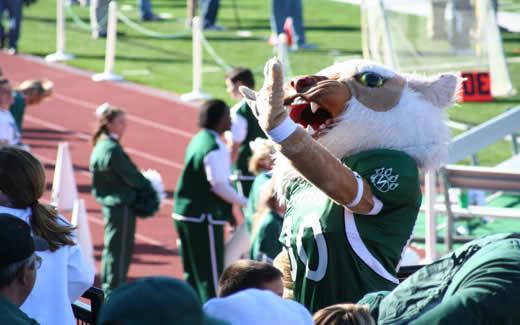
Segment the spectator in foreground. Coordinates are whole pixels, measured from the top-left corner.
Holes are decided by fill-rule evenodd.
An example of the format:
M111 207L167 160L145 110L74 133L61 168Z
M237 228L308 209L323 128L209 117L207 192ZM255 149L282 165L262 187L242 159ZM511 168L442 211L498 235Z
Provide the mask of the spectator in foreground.
M248 167L252 152L249 143L258 138L266 138L265 134L261 129L249 106L238 89L243 85L251 89L255 89L255 84L254 77L250 69L238 67L231 70L225 77L226 89L230 97L239 102L231 108L231 117L232 123L230 132L231 136L228 140L228 145L231 149L231 154L233 166L233 172L238 173L243 176L253 176ZM248 198L252 182L245 180L242 184L243 194Z
M111 291L125 282L133 253L136 224L136 212L134 206L138 192L144 191L151 186L150 182L146 179L124 150L120 142L126 130L126 114L123 110L108 104L103 104L97 109L96 114L98 121L97 126L92 139L94 147L91 154L89 168L92 175L92 193L96 200L102 207L102 212L104 219L104 244L102 258L101 282L105 295L109 295Z
M254 324L257 325L306 325L314 324L310 313L304 306L295 301L290 300L286 300L268 290L247 289L226 297L220 298L213 298L206 303L203 308L205 313L214 317L227 321L232 325Z
M194 290L186 283L177 279L165 277L146 277L126 284L114 290L101 309L98 324L103 325L132 325L143 324L166 325L224 325L228 323L205 315L200 302Z
M319 310L314 314L313 318L316 325L377 325L369 312L367 305L343 304L336 304Z
M225 297L246 289L256 288L257 289L269 290L281 297L283 293L282 273L275 267L268 263L249 260L239 260L226 268L222 274L219 281L219 297Z
M36 272L41 264L41 258L35 254L35 243L31 237L31 231L28 225L23 221L17 218L7 214L0 214L0 324L39 324L33 319L19 309L33 288L36 278Z
M74 320L71 304L77 299L94 283L94 269L83 255L74 238L74 227L58 214L57 210L53 207L39 202L45 190L46 185L44 168L36 158L26 151L13 147L5 147L0 150L0 213L7 213L23 221L29 225L32 233L39 236L47 241L49 248L38 255L42 258L42 265L39 270L34 289L22 305L20 309L43 325L66 324L73 324Z
M367 304L372 317L381 325L390 324L505 324L520 324L520 310L518 306L518 297L520 293L520 233L506 233L492 235L471 241L440 259L420 269L391 291L376 292L365 295L357 304Z
M231 123L229 107L222 100L209 100L202 105L199 115L199 126L201 130L196 134L187 147L185 155L185 164L178 180L175 192L173 216L178 235L182 246L182 259L185 279L197 292L200 298L204 302L210 298L215 297L218 289L218 279L224 268L224 225L233 219L232 212L232 205L236 204L242 207L248 204L246 198L235 191L231 185L229 178L231 164L229 151L221 139L225 131L229 130Z

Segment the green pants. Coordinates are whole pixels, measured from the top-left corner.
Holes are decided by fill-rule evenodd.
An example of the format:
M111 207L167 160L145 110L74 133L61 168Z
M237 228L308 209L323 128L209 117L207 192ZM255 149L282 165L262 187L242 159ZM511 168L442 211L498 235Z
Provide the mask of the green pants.
M482 248L467 260L462 267L453 277L441 302L409 324L452 324L456 325L465 324L520 324L520 306L518 301L520 294L520 239L507 239L493 243Z
M223 270L224 252L224 226L211 224L206 221L199 223L175 220L175 224L181 244L181 256L184 269L184 279L195 289L203 303L209 299L215 297L218 289L218 279Z
M114 289L126 281L128 270L131 262L134 245L134 240L136 224L136 218L130 208L124 205L107 207L103 205L102 210L104 218L104 245L102 257L102 288L107 295Z

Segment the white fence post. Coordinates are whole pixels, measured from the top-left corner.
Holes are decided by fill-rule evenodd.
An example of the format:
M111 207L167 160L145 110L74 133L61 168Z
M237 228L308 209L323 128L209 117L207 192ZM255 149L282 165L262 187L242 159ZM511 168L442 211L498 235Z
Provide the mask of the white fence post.
M435 209L436 193L436 172L437 171L433 170L426 173L425 178L425 186L424 184L426 201L425 222L425 246L426 254L425 258L427 264L433 261L437 258L436 243L437 245L436 222L436 213Z
M193 67L192 70L193 86L191 92L183 95L181 97L182 100L187 102L208 99L212 97L202 91L202 69L203 61L202 40L203 34L202 25L200 17L194 17L192 23L192 63Z
M105 65L103 73L95 74L92 76L92 80L97 82L102 81L119 81L124 80L122 76L114 74L113 72L115 61L116 46L117 36L117 22L118 18L117 9L117 1L111 1L109 5L108 21L107 30L106 46L105 57Z
M64 4L65 6L64 0L56 0L56 52L48 55L44 58L48 62L55 62L66 61L74 59L74 56L65 52L66 36L65 27Z
M282 65L283 71L284 82L287 82L289 77L291 74L290 64L289 62L288 39L287 35L284 33L282 33L278 35L278 40L276 50L277 57L278 59Z

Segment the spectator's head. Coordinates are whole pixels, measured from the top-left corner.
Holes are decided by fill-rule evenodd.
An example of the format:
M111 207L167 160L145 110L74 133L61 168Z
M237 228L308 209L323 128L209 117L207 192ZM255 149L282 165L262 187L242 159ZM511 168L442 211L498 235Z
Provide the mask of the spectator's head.
M282 273L270 264L265 262L261 262L250 260L239 260L226 268L222 274L219 281L219 297L225 297L246 289L256 288L257 289L269 290L282 297L283 290Z
M0 109L4 110L8 110L11 105L13 102L12 88L10 83L8 79L0 78Z
M317 311L314 315L313 318L316 325L374 325L376 324L370 313L369 313L367 305L345 304L338 304L329 306Z
M194 290L185 282L177 279L165 277L147 277L125 284L113 291L108 297L100 312L98 323L102 325L136 325L141 324L168 325L172 324L183 325L222 325L227 323L210 317L204 314L201 303Z
M200 110L199 115L198 127L203 128L209 129L221 134L230 129L231 125L231 120L229 107L227 105L224 101L217 99L212 99L204 102Z
M248 289L226 297L222 297L210 299L204 306L204 311L211 316L227 321L232 325L253 324L297 324L301 325L314 324L311 315L307 309L296 301L286 300L268 290Z
M33 80L26 80L20 84L17 88L23 95L25 99L27 105L34 105L40 103L44 99L52 94L53 88L53 82L46 80L47 81Z
M98 107L96 111L97 123L94 134L92 140L95 146L101 135L115 135L119 139L122 137L126 129L127 122L126 117L125 111L117 107L109 105L108 103L104 103Z
M0 149L0 205L18 209L31 208L30 224L33 232L48 241L50 250L55 252L60 246L67 245L74 245L71 235L74 228L65 223L59 219L56 208L38 202L44 192L46 184L45 177L45 172L41 163L30 153L14 147L5 147Z
M39 245L40 241L35 242L31 236L31 231L29 226L23 221L13 216L6 214L0 214L0 295L19 307L25 300L30 293L34 285L36 277L36 272L41 262L41 258L34 254L35 250L35 246Z
M231 70L226 76L225 81L226 85L226 89L231 98L238 100L243 97L239 90L239 86L245 86L251 89L255 89L255 83L253 73L248 68L238 67Z
M255 175L257 175L263 171L270 171L274 162L274 156L275 151L273 142L269 140L262 138L256 138L255 140L250 142L249 145L252 151L252 155L249 161L249 171Z

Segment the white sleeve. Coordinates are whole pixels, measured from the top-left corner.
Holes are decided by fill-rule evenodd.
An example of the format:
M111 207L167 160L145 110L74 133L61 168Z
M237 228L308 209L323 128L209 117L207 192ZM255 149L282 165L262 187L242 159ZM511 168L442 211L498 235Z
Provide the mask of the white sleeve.
M82 253L80 246L76 244L73 246L69 246L69 254L67 270L68 280L68 294L71 303L75 301L89 288L93 285L95 273L92 265L87 260Z
M224 148L212 151L204 158L204 166L208 182L212 185L212 191L225 201L231 204L237 204L244 207L247 203L247 199L234 190L231 185L229 180L230 174L230 153Z
M232 123L231 127L232 139L234 143L242 143L245 139L247 135L248 122L247 121L244 117L239 114L236 113L232 115Z
M12 138L12 134L13 132L11 127L9 124L9 120L8 122L5 118L5 114L0 114L0 141L7 141L7 144L11 144L13 139Z

